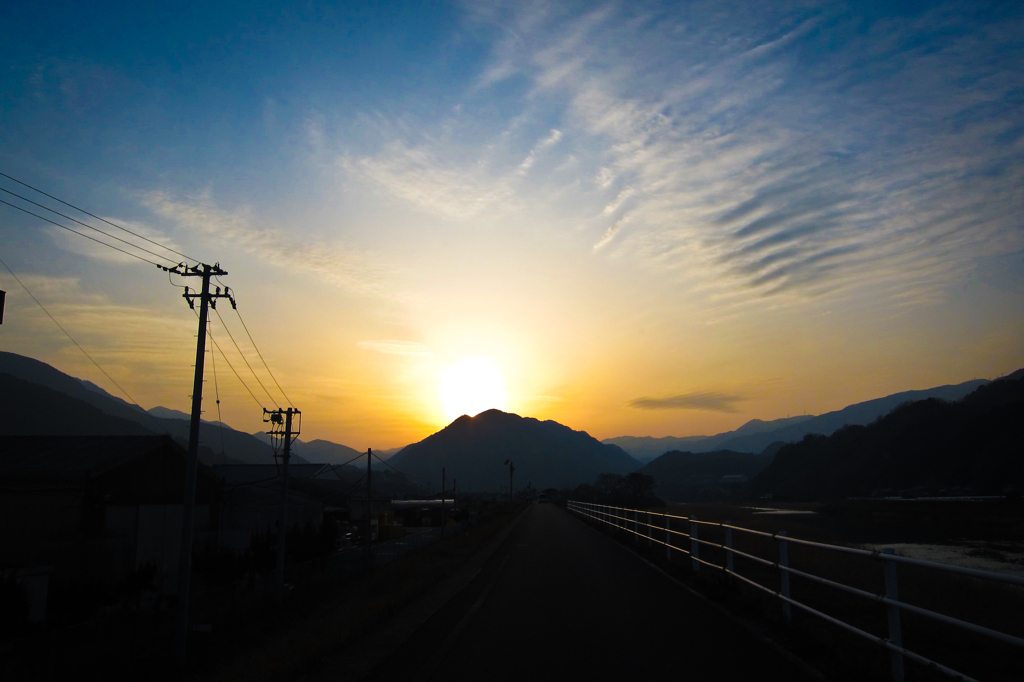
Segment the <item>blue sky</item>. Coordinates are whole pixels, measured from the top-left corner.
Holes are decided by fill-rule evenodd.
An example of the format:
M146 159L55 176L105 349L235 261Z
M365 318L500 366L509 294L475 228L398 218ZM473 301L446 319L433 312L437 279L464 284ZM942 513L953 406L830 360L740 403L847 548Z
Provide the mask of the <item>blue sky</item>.
M511 409L566 422L599 435L682 435L733 428L749 418L831 409L889 392L1006 373L1024 365L1022 211L1024 168L1024 19L1017 3L522 3L318 4L19 6L0 29L0 170L198 256L224 263L280 373L322 418L308 421L324 437L387 448L427 434L447 418L437 405L437 379L464 358L489 358L505 372ZM39 287L147 405L182 406L187 369L188 310L154 274L0 205L5 261ZM8 331L4 345L85 375L87 366L41 322ZM231 423L255 425L240 392Z

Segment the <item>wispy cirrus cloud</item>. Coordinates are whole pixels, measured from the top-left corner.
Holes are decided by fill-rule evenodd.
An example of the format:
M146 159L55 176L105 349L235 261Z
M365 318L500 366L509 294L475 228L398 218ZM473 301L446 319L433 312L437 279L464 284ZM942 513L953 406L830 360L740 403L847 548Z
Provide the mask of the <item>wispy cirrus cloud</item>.
M462 221L486 215L508 214L521 208L528 200L522 188L525 179L540 159L563 139L563 131L552 129L542 138L537 141L514 167L510 161L494 161L495 148L508 142L500 138L487 150L468 161L463 154L453 155L450 148L460 146L456 141L421 137L416 141L393 140L377 153L369 156L341 155L337 164L351 176L366 180L421 209L442 217ZM505 138L516 125L514 120L504 132ZM505 148L506 155L515 153Z
M468 97L486 91L514 114L489 143L479 145L477 161L457 133L475 127L470 105L444 120L445 137L386 145L379 153L349 160L350 167L396 195L448 217L463 218L541 204L553 195L570 196L573 210L559 218L583 230L598 258L621 254L703 292L720 312L772 298L785 304L869 289L885 300L911 305L937 300L950 281L970 270L982 258L1020 245L1021 184L1024 179L1024 129L1015 121L1024 75L1020 69L1022 18L940 6L916 15L868 19L829 4L690 4L685 11L675 6L572 5L536 2L472 4L470 24L496 36L491 59ZM534 137L527 156L496 163L493 155L526 120L557 120L558 140ZM574 161L572 178L536 165L534 149ZM499 95L506 82L527 84L524 95ZM512 181L524 169L534 176L532 184Z
M645 397L635 398L628 403L631 407L648 410L662 410L675 409L698 410L728 413L737 413L736 404L744 400L744 396L711 391L702 391L660 398Z
M178 198L157 190L144 195L143 202L157 214L173 221L181 228L202 233L229 243L278 267L309 273L329 283L361 295L397 299L402 297L391 286L389 274L393 269L373 255L335 243L316 241L277 229L259 226L251 211L247 209L226 210L217 206L208 194L187 198Z

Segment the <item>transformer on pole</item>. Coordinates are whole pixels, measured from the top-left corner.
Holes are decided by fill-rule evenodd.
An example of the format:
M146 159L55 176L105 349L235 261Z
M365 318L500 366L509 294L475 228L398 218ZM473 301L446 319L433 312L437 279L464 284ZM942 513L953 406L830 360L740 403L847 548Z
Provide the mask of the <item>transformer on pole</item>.
M281 477L281 486L282 490L278 525L277 552L274 597L275 603L282 603L284 595L284 571L286 554L287 512L290 450L294 437L300 433L300 429L293 430L293 417L299 415L301 424L301 412L296 409L290 407L286 409L268 410L264 408L264 422L270 422L272 426L269 432L271 436L277 435L283 437Z

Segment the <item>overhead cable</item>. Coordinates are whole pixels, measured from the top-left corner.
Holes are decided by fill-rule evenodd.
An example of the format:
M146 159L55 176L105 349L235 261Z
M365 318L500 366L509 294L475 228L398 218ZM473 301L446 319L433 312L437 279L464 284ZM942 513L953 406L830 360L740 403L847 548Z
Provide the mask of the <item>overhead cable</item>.
M6 263L0 258L0 263L4 266L11 275L39 307L51 320L68 338L97 368L101 373L129 399L129 401L137 407L152 420L156 423L160 432L166 433L166 428L152 415L138 404L138 402L115 380L110 375L70 334L53 316L42 304Z
M272 379L286 401L290 405L294 405L283 389L270 369L267 363L256 345L254 340L238 310L237 305L235 305L234 309L242 325L246 332L249 339Z
M210 338L213 342L216 350L220 352L223 359L256 403L263 409L266 409L248 386L241 378L237 371L227 358L223 351L211 333ZM193 311L196 315L198 317L199 312Z
M224 329L252 374L260 386L270 399L271 403L275 405L280 409L280 407L275 399L266 388L253 369L225 323L224 322L219 312L214 307L214 310Z
M27 210L16 205L0 199L0 203L4 204L52 224L63 229L110 248L147 263L162 268L160 264L143 257L102 241L83 233L44 217ZM166 260L171 261L172 259L163 258Z
M226 450L224 438L224 424L221 412L221 402L219 396L219 387L217 377L215 357L216 353L211 352L211 362L213 370L215 389L215 396L222 449L221 454L226 456ZM208 326L208 336L212 341L212 324Z
M405 476L413 478L418 478L424 480L433 480L428 477L420 476L415 475L404 472L398 469L374 453L373 452L373 457L395 471Z
M83 222L59 212L44 205L40 204L8 190L0 187L0 191L7 193L31 204L69 220L117 241L164 260L174 262L175 259L173 259L123 239Z
M122 226L95 215L68 202L62 200L7 174L0 172L0 176L7 178L30 189L72 208L123 231L185 258L189 260L199 261L201 260L187 255L134 232Z

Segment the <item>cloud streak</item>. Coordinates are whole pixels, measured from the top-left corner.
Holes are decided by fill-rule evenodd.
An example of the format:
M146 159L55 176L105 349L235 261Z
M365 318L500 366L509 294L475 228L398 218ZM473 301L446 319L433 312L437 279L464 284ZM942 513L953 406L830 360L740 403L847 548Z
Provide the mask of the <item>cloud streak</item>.
M738 411L735 406L738 402L745 400L744 396L711 391L702 391L661 398L641 397L629 401L629 406L639 409L650 410L674 410L679 409L708 411L726 413L734 413Z
M464 110L442 122L447 135L410 146L394 141L376 154L350 159L347 166L392 193L435 213L457 219L485 217L570 196L568 220L590 236L591 251L602 257L626 255L640 265L684 280L720 308L772 298L793 302L869 289L884 300L905 302L911 290L920 304L936 300L953 277L962 276L981 259L1022 242L1018 223L1024 167L1024 134L1013 113L1024 81L1018 62L1023 25L1019 18L973 16L936 8L918 16L886 18L867 23L832 6L692 5L686 15L610 4L587 10L539 3L494 3L470 9L471 25L500 35L473 93L496 92L514 79L528 84L526 95L503 104L517 114L477 155L459 141L459 130L473 130L473 116ZM557 119L550 136L533 143L523 161L495 162L495 153L526 124ZM570 179L536 163L540 151L573 161L577 172ZM593 177L592 187L580 188L580 177ZM529 170L533 183L515 182ZM470 161L451 162L460 153Z
M257 225L250 211L244 208L233 211L224 210L216 206L208 194L186 199L175 198L164 192L152 192L144 195L144 203L158 215L173 221L181 228L217 238L280 268L310 274L324 281L363 296L397 299L402 298L390 285L387 265L372 255L334 243L310 240L296 234Z

